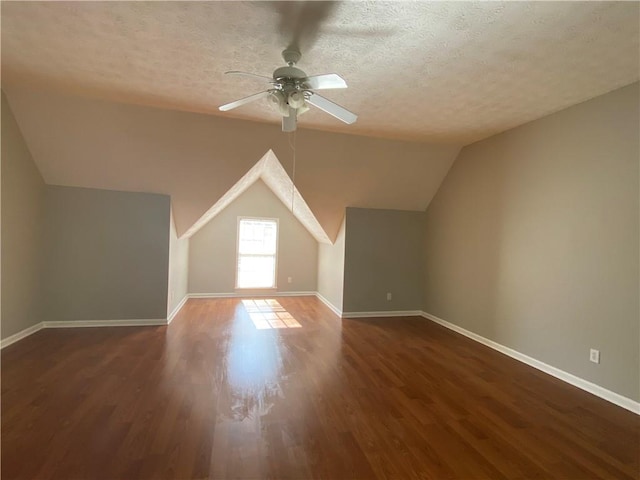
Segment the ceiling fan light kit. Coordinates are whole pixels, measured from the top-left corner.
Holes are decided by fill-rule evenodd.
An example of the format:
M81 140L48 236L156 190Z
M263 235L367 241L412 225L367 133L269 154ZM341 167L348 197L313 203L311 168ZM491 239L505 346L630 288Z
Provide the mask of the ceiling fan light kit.
M295 131L297 126L297 117L310 109L309 105L315 106L321 110L348 124L355 123L357 115L315 92L315 90L347 88L345 80L336 73L311 76L307 76L305 72L295 66L302 56L298 50L287 49L282 52L282 56L287 65L276 69L273 73L272 78L247 72L235 71L224 72L228 74L241 75L268 81L272 85L268 90L251 95L219 107L220 111L227 111L266 97L268 101L278 112L282 118L282 130L286 132Z
M297 116L299 116L310 110L310 107L305 103L300 107L296 109Z
M295 109L299 109L305 105L305 100L304 95L302 91L297 91L297 90L289 93L287 102L289 106Z
M280 115L284 117L289 116L289 107L287 104L287 100L283 92L277 90L273 90L268 92L267 100L274 108Z

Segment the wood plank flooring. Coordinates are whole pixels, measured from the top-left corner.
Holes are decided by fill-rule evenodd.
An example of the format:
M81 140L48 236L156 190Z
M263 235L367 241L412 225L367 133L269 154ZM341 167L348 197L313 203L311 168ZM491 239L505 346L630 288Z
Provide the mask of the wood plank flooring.
M43 330L2 351L1 473L3 479L390 479L640 479L640 417L555 379L422 318L339 319L314 297L277 298L288 317L274 304L243 303L238 299L191 299L168 327L122 327Z

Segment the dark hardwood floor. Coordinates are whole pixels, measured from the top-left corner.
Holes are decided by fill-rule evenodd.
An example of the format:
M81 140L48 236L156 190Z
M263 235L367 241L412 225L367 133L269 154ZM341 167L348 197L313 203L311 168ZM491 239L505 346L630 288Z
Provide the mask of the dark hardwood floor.
M340 320L314 297L278 298L290 317L273 304L270 314L266 303L244 303L237 299L190 300L169 327L92 328L43 330L2 351L2 479L170 479L235 478L412 479L639 478L640 417L421 318Z

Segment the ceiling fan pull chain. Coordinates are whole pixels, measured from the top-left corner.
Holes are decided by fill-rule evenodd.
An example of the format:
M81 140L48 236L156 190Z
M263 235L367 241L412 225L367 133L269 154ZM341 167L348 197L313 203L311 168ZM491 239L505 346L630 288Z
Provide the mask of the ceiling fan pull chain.
M293 136L293 146L290 140L290 145L293 151L293 157L292 178L292 191L291 208L291 212L294 213L294 208L295 188L296 190L295 183L296 161L296 134L297 130L294 130L290 136L289 141Z

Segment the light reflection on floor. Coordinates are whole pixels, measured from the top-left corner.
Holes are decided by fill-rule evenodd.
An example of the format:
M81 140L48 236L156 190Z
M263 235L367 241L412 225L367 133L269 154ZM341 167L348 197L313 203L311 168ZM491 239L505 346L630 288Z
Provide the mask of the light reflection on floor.
M272 329L295 328L301 328L302 326L292 315L283 308L277 300L273 299L249 299L241 301L249 314L250 318L257 329Z

